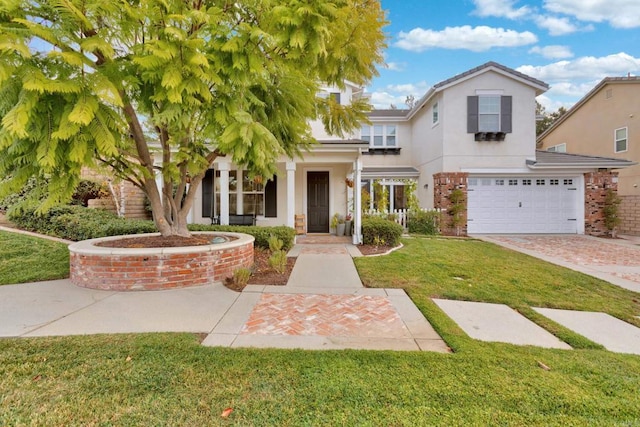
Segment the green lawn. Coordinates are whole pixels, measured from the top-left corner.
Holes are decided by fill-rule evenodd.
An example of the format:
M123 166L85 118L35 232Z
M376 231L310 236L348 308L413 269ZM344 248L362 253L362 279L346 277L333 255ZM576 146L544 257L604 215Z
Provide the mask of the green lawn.
M49 240L8 232L0 231L0 285L65 278L69 276L69 254L67 245Z
M150 425L367 425L371 426L460 425L567 425L640 426L640 356L614 354L559 328L582 348L566 351L481 342L470 339L428 299L432 296L503 302L526 312L529 304L580 309L599 309L623 318L638 314L637 295L587 277L482 242L439 239L407 239L405 248L388 256L356 260L364 281L375 286L404 287L455 352L451 354L412 352L256 350L200 347L198 337L188 334L149 334L0 340L0 425L110 425L127 426ZM220 416L227 407L234 410L227 419ZM541 369L540 362L551 369Z

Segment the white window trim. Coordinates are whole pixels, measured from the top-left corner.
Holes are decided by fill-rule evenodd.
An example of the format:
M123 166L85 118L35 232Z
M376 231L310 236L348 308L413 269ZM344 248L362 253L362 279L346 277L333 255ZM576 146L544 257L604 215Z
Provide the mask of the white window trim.
M440 115L439 102L435 102L432 106L432 127L434 127L438 125L440 120ZM433 120L434 116L437 117L435 121Z
M614 132L614 153L623 153L628 151L629 145L629 136L628 127L620 127L622 128L615 129ZM624 129L625 131L625 150L622 150L618 151L617 149L617 145L618 141L622 141L624 139L617 139L617 131Z
M546 151L551 152L555 152L566 153L566 143L563 143L559 144L548 147ZM563 149L562 151L558 150L561 146Z
M388 124L374 123L371 125L365 125L361 127L360 134L360 139L363 139L362 129L366 127L369 128L369 147L374 149L377 148L399 148L400 146L398 138L398 125L390 123ZM387 129L388 126L395 126L395 145L387 145L387 138L388 134ZM382 145L374 145L374 139L376 135L374 130L375 126L382 126Z

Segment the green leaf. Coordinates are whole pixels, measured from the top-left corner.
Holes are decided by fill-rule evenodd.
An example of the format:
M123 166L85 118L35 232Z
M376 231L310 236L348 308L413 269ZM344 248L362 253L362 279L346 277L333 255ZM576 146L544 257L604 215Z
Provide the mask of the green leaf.
M98 101L91 95L85 93L80 95L73 109L69 115L69 122L84 125L88 125L92 121L99 106Z

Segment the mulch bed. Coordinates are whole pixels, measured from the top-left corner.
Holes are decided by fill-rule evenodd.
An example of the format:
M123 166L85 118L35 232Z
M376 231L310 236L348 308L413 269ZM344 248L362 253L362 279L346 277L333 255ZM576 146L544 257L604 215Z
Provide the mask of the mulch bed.
M284 286L287 282L295 264L296 258L288 258L286 271L282 274L278 273L272 269L268 262L271 255L271 251L260 248L254 248L254 265L252 269L252 273L250 278L248 284L263 285L277 285ZM245 285L237 284L232 280L228 280L223 284L228 288L239 292L243 290L244 286Z
M160 236L152 236L136 237L106 241L97 243L96 246L122 248L155 248L178 247L210 245L212 243L210 238L201 237L196 235L191 237L173 236L166 237ZM233 237L227 237L233 240Z

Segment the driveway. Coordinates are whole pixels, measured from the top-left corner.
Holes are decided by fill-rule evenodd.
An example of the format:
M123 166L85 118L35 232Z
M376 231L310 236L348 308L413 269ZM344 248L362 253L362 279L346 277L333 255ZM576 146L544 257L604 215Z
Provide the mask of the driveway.
M475 235L473 237L533 256L540 259L594 276L619 286L640 293L640 242L624 239L610 239L581 235Z

